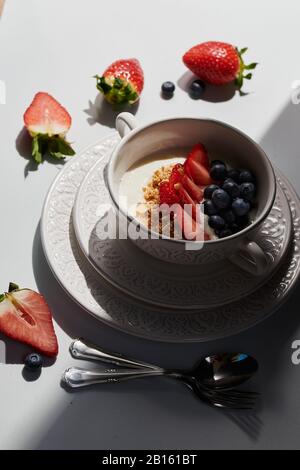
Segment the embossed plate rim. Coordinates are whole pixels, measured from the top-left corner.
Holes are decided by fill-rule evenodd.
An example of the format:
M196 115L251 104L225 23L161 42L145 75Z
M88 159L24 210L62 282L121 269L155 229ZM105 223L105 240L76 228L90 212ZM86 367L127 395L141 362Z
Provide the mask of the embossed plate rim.
M272 277L280 267L281 263L289 249L292 230L292 225L290 209L282 188L278 185L279 198L286 207L284 213L286 218L285 233L282 249L275 262L265 275L260 278L252 278L248 273L242 272L240 268L226 260L215 264L216 273L220 270L220 275L216 274L211 276L206 280L214 283L223 278L224 272L224 262L231 273L232 280L237 276L243 276L245 283L252 280L252 286L248 290L240 291L238 286L232 290L230 297L228 291L226 301L223 294L223 300L218 300L218 294L215 295L215 299L204 299L199 292L198 301L202 300L202 304L198 303L177 304L167 300L170 295L166 294L161 294L161 299L159 299L159 291L156 296L154 290L152 300L150 292L146 292L146 288L143 290L135 285L130 287L126 281L117 276L112 277L108 271L105 271L105 267L100 266L90 253L88 241L90 230L84 227L83 216L87 214L82 210L82 207L86 208L88 204L84 200L88 188L91 187L91 181L95 176L99 176L105 162L101 157L90 169L84 178L77 192L73 209L73 224L77 240L80 248L83 254L100 276L117 289L137 300L161 308L173 309L178 311L187 310L191 311L199 309L205 310L217 307L237 301L238 299L249 295L258 289ZM164 267L172 270L171 266L182 267L174 263L168 263L151 257L151 263L156 263L158 269ZM144 257L146 265L150 255L129 244L129 249L135 250L140 253L140 257ZM151 282L151 270L146 270L138 277L148 276L148 282ZM126 264L126 260L122 256L122 250L119 250L121 260ZM134 278L139 275L138 269L132 274ZM264 238L261 231L255 238ZM191 280L196 284L196 272ZM99 181L99 184L106 186L104 182ZM104 202L109 202L109 196L107 192L107 201ZM133 256L128 260L130 265L130 259L135 256L133 252ZM176 277L173 270L172 277ZM165 275L160 279L164 280ZM133 263L133 267L137 266ZM277 192L276 201L278 196Z
M246 317L244 309L240 318L240 311L244 300L225 306L220 317L220 308L205 311L168 313L168 311L158 311L154 308L148 309L143 305L132 302L117 293L113 292L111 299L114 315L113 317L96 302L92 295L91 289L85 284L80 295L74 286L67 285L64 281L64 275L59 271L56 258L52 256L46 225L50 199L57 185L61 180L65 180L66 172L79 162L84 159L86 152L107 140L112 139L113 135L101 140L70 160L56 177L49 191L45 202L41 220L41 239L46 258L54 275L69 296L80 306L90 314L107 324L121 331L144 339L174 343L185 343L206 342L235 335L254 326L270 316L279 308L293 290L299 275L300 267L299 257L300 243L300 229L299 225L300 209L299 198L289 182L283 175L282 180L285 185L284 191L293 207L293 224L295 228L294 213L296 212L297 229L293 240L293 249L288 255L286 262L264 288L268 290L268 297L261 302L255 294L255 301L253 294L248 297ZM87 279L90 274L91 269L88 262L84 265L85 273L81 271L82 266L78 265L80 257L79 248L76 243L75 252L70 250L69 254L72 258L72 262L78 274ZM69 234L71 210L65 223L65 234ZM98 286L98 279L91 275L94 286ZM73 233L68 243L75 243L75 237ZM275 288L278 295L274 301L273 297ZM88 296L88 302L84 303L84 296ZM118 310L121 305L123 309L120 314ZM270 282L277 282L273 287ZM286 282L282 288L282 281ZM249 312L249 305L253 308ZM214 323L210 320L214 318ZM110 288L110 292L114 289Z

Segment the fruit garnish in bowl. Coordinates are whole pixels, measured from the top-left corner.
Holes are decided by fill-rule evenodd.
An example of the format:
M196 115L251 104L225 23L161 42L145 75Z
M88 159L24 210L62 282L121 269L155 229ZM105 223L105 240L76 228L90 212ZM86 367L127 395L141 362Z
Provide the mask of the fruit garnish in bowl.
M58 344L53 325L51 312L43 296L35 291L28 289L20 289L15 283L10 283L8 292L0 295L0 331L14 340L22 342L31 346L36 350L49 357L55 357L58 353Z
M178 163L166 168L156 170L144 192L145 201L149 210L156 206L160 210L162 205L175 206L174 219L171 223L171 237L173 238L176 231L172 224L179 226L181 238L191 239L191 233L198 234L202 231L202 239L205 241L228 237L242 230L251 223L257 190L254 176L249 170L229 168L222 160L210 160L208 153L203 144L197 143L188 154L184 162ZM204 213L204 228L198 220L199 209ZM158 230L161 234L161 225Z
M121 59L114 62L107 68L101 76L97 75L95 77L97 81L97 88L104 96L109 103L117 105L130 104L136 103L139 99L144 87L144 74L139 61L134 58L129 59Z
M24 114L24 124L29 133L32 138L32 156L37 164L42 162L43 156L48 155L56 159L63 159L67 156L73 156L75 153L70 144L66 141L65 137L71 126L72 122L71 116L67 111L57 100L47 93L39 92L35 96L32 102Z
M193 47L184 54L183 59L184 64L201 80L206 83L214 85L223 85L234 81L238 89L241 90L245 79L249 81L252 77L252 71L257 67L258 63L245 64L243 57L249 48L242 48L241 50L230 44L217 41L209 41L197 45Z

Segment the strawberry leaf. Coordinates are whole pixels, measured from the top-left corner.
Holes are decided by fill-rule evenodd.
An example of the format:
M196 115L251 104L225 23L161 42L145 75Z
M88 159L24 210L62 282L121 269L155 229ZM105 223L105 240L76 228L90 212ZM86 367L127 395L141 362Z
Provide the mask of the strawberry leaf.
M9 289L8 291L9 293L13 292L17 290L19 290L19 286L16 284L11 282L9 285Z
M108 84L106 77L95 76L97 83L97 88L105 97L109 103L116 105L120 105L128 103L131 104L135 103L138 99L139 95L134 86L130 82L119 77L116 77L109 81Z
M259 63L251 63L253 64L245 65L244 68L246 70L252 70L256 68L258 64Z
M51 156L58 159L62 159L66 157L67 156L73 156L75 153L70 144L64 139L58 136L55 136L48 139L48 151Z
M32 145L32 155L37 164L41 163L42 161L43 152L42 151L42 142L39 135L37 135L33 138Z

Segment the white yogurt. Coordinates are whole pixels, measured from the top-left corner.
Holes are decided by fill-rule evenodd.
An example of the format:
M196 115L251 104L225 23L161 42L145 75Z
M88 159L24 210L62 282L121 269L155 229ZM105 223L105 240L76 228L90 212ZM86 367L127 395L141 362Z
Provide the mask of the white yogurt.
M128 169L121 178L119 189L119 196L122 206L127 208L129 215L135 216L138 204L144 203L144 197L143 188L147 186L155 171L164 166L167 166L179 163L184 163L186 157L181 154L177 156L173 156L167 155L163 156L159 155L154 156L150 156L140 161Z

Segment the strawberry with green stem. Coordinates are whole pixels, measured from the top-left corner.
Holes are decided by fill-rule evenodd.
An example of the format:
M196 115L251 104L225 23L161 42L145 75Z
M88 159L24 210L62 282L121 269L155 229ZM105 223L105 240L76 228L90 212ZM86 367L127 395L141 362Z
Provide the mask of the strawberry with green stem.
M70 128L72 121L71 117L65 108L49 94L41 92L36 94L31 104L26 111L24 115L24 124L29 133L32 138L32 156L37 164L41 163L43 158L47 154L56 159L63 159L67 156L73 156L75 153L71 146L65 139L66 134Z
M104 72L102 76L96 75L95 77L97 81L97 88L104 96L108 102L115 105L132 104L137 102L143 90L144 84L144 74L141 65L137 59L131 58L133 59L123 59L113 62Z
M244 54L247 52L248 48L243 48L240 50L231 44L215 41L209 41L196 45L184 54L183 59L184 64L196 75L204 82L214 85L222 85L234 81L238 89L241 90L245 79L249 81L252 77L252 72L258 65L256 62L246 65L243 58Z

